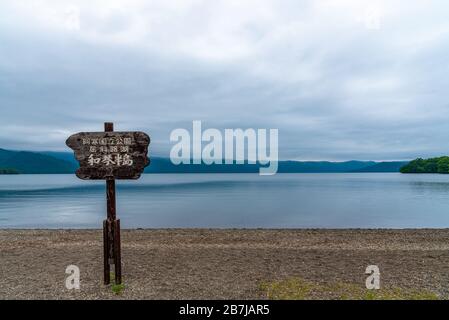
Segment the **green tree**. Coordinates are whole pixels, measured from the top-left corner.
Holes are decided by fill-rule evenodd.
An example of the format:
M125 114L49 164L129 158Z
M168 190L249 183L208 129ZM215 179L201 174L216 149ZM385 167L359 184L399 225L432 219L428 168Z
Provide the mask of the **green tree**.
M401 173L434 173L449 174L449 156L444 156L442 157L432 158L426 159L418 158L414 160L409 162L407 165L403 166L400 170Z
M445 156L447 157L441 157L438 161L438 173L442 173L445 174L449 173L449 157Z

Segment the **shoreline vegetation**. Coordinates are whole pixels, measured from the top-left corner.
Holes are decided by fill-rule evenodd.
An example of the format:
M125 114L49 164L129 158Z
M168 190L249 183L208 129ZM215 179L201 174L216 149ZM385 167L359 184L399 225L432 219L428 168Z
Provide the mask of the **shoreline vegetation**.
M0 175L3 174L19 174L21 173L17 170L12 168L0 168Z
M2 284L0 288L0 299L339 299L384 299L388 300L405 299L449 299L449 229L205 229L122 229L122 252L124 287L116 288L102 285L103 268L102 255L102 230L28 230L0 229L0 245ZM69 290L65 289L66 267L73 264L80 268L81 290ZM365 283L367 278L366 269L368 265L378 265L380 272L380 290L366 290Z
M419 158L412 161L407 164L400 169L400 173L428 173L449 174L449 156L441 156L443 157L438 157L426 159Z

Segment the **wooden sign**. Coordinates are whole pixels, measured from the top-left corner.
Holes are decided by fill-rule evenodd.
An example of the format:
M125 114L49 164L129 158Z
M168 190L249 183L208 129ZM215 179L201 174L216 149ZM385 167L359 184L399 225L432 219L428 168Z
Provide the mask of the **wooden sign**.
M66 143L70 148L74 150L76 159L80 162L80 167L76 172L77 177L87 180L110 179L138 179L146 166L150 163L147 157L148 147L150 140L149 136L142 132L82 132L73 135L68 138Z
M80 162L80 167L76 172L77 178L89 180L102 179L106 180L107 219L103 221L104 265L104 284L110 284L110 274L111 266L114 265L115 275L115 284L122 284L121 259L120 220L116 216L116 196L115 179L135 179L139 178L144 169L149 163L147 155L150 139L148 135L142 132L114 132L113 123L106 122L104 125L105 132L83 132L72 135L67 139L66 143L70 148L74 150L76 159Z

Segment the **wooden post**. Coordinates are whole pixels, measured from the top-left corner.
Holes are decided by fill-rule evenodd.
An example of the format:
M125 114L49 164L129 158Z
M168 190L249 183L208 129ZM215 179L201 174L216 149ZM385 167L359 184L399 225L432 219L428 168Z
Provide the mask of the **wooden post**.
M106 190L107 196L107 218L111 220L111 221L116 220L116 206L115 185L115 180L113 179L109 179L109 177L106 181L106 186L107 192Z
M114 259L115 273L115 283L117 284L121 284L122 280L121 269L121 253L120 232L120 220L114 220L114 224L113 228L114 232L114 253L115 261Z
M109 235L108 220L104 220L103 223L103 234L104 254L104 284L106 285L110 284L110 271L109 250Z
M106 183L107 209L107 220L105 220L103 224L104 242L104 284L110 284L110 265L114 263L115 271L115 284L121 284L121 254L120 231L120 221L116 219L116 203L115 182L115 178L107 178ZM105 132L113 132L113 123L105 123L104 126Z
M120 220L117 221L115 179L138 179L150 162L147 156L150 138L146 133L138 131L114 132L114 124L107 121L104 125L104 132L81 132L71 135L66 141L66 145L72 149L80 165L76 172L77 177L84 180L106 180L107 216L103 223L104 261L104 285L111 284L110 274L113 264L115 271L115 284L121 284L122 278L120 228Z

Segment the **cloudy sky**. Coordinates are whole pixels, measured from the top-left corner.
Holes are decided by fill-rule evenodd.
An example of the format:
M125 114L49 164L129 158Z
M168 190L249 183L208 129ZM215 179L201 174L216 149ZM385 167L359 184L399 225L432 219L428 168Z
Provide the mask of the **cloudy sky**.
M168 156L171 145L168 137L174 128L191 128L193 120L202 120L204 128L279 128L279 154L282 159L316 159L339 160L355 159L390 160L449 154L449 5L447 1L305 0L281 1L208 0L150 1L13 1L1 0L0 5L0 148L36 150L67 150L64 143L68 135L80 131L100 131L104 121L115 121L117 130L143 130L151 135L153 155Z

